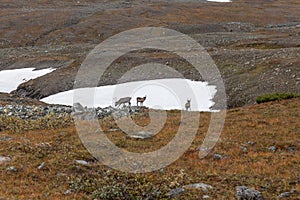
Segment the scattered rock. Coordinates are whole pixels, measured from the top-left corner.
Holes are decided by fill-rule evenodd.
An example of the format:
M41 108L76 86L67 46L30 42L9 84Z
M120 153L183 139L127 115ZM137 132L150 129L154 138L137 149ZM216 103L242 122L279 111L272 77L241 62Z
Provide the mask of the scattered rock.
M108 132L112 132L119 131L121 129L109 129Z
M37 145L37 146L41 148L48 148L52 146L50 144L46 142L43 142Z
M291 189L291 191L289 192L293 193L297 193L297 190L295 189Z
M73 191L69 189L67 190L62 194L67 195L74 193L73 192Z
M267 149L273 152L274 152L278 149L274 146L271 146Z
M248 145L252 145L256 144L256 142L250 141L247 142Z
M283 192L285 193L281 193L277 198L286 198L291 196L291 192Z
M155 135L153 133L144 131L141 131L135 134L129 135L129 137L137 139L145 139L153 137Z
M297 149L293 146L289 146L287 149L288 152L295 152L296 150Z
M17 172L17 169L13 166L11 166L7 168L7 170L13 172Z
M185 189L181 188L177 188L172 190L168 193L168 195L170 198L174 198L180 196L184 191L185 193Z
M218 154L214 154L213 157L214 159L219 160L220 160L226 157L225 155Z
M244 146L240 146L240 148L243 152L247 152L249 150Z
M194 183L196 184L191 184L183 186L184 189L201 189L206 192L209 192L207 191L214 188L210 185L203 183Z
M77 102L73 104L73 108L74 112L84 112L85 110L83 106L78 102Z
M203 195L202 198L205 199L209 199L211 197L208 195Z
M65 132L60 132L59 135L62 136L66 136L68 134Z
M0 164L10 162L11 160L11 158L10 157L6 157L0 156Z
M45 162L44 162L42 163L38 166L38 168L39 170L43 168L45 166Z
M295 189L291 189L291 191L289 192L285 192L280 194L277 198L279 199L283 198L287 198L294 194L294 193L298 193L297 192Z
M82 160L75 160L76 163L87 166L88 165L90 164L86 161Z
M259 191L251 189L245 186L237 186L235 191L235 195L238 200L263 200L263 196L262 195Z
M9 141L14 139L10 137L8 137L4 135L4 137L3 135L0 139L0 141Z

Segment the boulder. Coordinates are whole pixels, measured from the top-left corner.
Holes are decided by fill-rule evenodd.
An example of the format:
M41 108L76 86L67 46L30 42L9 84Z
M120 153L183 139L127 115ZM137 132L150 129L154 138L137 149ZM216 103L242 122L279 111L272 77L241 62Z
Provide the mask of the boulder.
M177 188L172 190L168 193L168 196L171 198L175 198L179 196L184 192L185 192L185 189L181 188Z
M191 184L183 186L184 189L201 189L205 192L209 192L207 191L214 188L210 185L203 183L194 183L196 184Z
M259 191L251 189L245 186L237 186L235 191L235 195L238 200L263 200L263 196L262 195Z

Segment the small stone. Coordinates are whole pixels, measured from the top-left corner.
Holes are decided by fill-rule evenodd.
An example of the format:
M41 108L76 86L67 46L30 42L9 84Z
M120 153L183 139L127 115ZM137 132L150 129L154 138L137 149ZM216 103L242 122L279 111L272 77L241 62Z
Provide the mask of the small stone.
M65 132L60 132L60 134L58 135L63 136L67 135L67 133Z
M185 192L185 189L181 188L177 188L172 190L168 193L168 196L171 198L179 197L178 196L184 192Z
M0 138L0 141L9 141L14 139L10 137L8 137L4 135L4 136Z
M224 159L222 158L226 157L220 154L214 154L213 157L214 159L219 160Z
M76 163L83 165L87 165L86 166L90 164L86 161L82 160L76 160L75 159Z
M254 145L256 143L252 141L248 141L247 144L252 145Z
M291 193L289 192L283 192L285 193L281 193L277 198L286 198L291 196Z
M46 143L43 142L37 145L37 146L41 148L47 148L51 146L49 143L45 142Z
M211 197L208 195L203 195L202 198L205 199L209 199Z
M214 188L210 185L203 183L194 183L196 184L191 184L183 186L184 189L201 189L206 192L208 192L209 189L213 189Z
M240 148L243 152L247 152L248 149L246 147L242 146L240 146Z
M45 166L45 162L44 162L42 163L38 166L38 168L39 170L43 168Z
M17 169L13 166L11 166L7 168L7 170L13 172L17 172Z
M289 152L295 152L296 149L294 148L296 147L290 146L287 148L288 153Z
M153 137L155 135L153 133L144 131L140 131L140 132L130 135L129 136L129 137L137 139L145 139Z
M62 194L67 195L72 194L73 191L69 189L67 190Z
M108 132L112 132L119 131L121 129L109 129Z
M78 102L73 104L73 108L74 112L84 112L85 110L83 106Z
M291 189L290 193L297 193L297 190L295 189Z
M238 200L263 200L263 196L262 195L259 191L251 189L245 186L237 186L235 191L235 195Z
M11 158L10 157L6 157L0 156L0 164L10 162L11 160Z
M274 152L278 149L274 146L270 146L268 149L273 152Z

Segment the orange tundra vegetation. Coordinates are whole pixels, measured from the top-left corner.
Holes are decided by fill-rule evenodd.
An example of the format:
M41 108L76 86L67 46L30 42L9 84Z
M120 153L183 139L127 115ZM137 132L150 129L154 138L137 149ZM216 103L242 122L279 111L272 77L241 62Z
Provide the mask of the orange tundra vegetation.
M247 107L228 110L227 114L226 123L219 141L211 153L203 159L199 161L197 149L201 144L208 127L210 117L210 113L201 113L199 129L194 142L181 158L166 168L154 172L142 174L131 174L117 171L104 166L89 154L82 144L72 123L64 128L56 127L46 131L41 127L37 130L30 130L17 133L11 130L0 132L0 156L10 156L11 162L0 163L0 198L33 199L127 199L147 198L160 199L168 198L168 192L172 189L188 184L202 182L210 185L214 188L207 191L196 189L187 189L179 198L184 199L198 199L207 194L213 199L233 199L236 185L244 185L259 190L266 199L274 199L281 193L295 189L299 193L293 193L290 199L299 199L300 153L300 140L299 136L300 124L300 103L299 98L277 102L271 102ZM109 138L118 146L127 150L137 152L148 152L159 148L172 139L179 125L180 111L168 111L168 118L165 126L161 132L154 137L146 140L129 139L122 131L107 131L117 127L112 118L106 118L99 121ZM146 125L149 121L146 112L131 117L140 125ZM79 164L76 160L87 160L88 165ZM216 159L215 154L223 155L223 159ZM276 147L275 151L269 150L270 145Z

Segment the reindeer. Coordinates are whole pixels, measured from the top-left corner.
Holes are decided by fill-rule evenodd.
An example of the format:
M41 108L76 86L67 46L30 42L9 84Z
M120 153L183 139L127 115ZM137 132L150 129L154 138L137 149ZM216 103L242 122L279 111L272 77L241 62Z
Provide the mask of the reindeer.
M129 101L131 101L131 97L124 97L122 98L121 98L117 101L115 102L115 106L119 107L119 106L123 104L124 106L127 102L129 106L131 106L131 102Z
M191 110L191 99L187 99L187 102L185 104L186 111Z
M137 107L139 102L140 102L140 106L143 106L143 103L146 99L146 95L143 97L137 97L136 101L137 99Z

